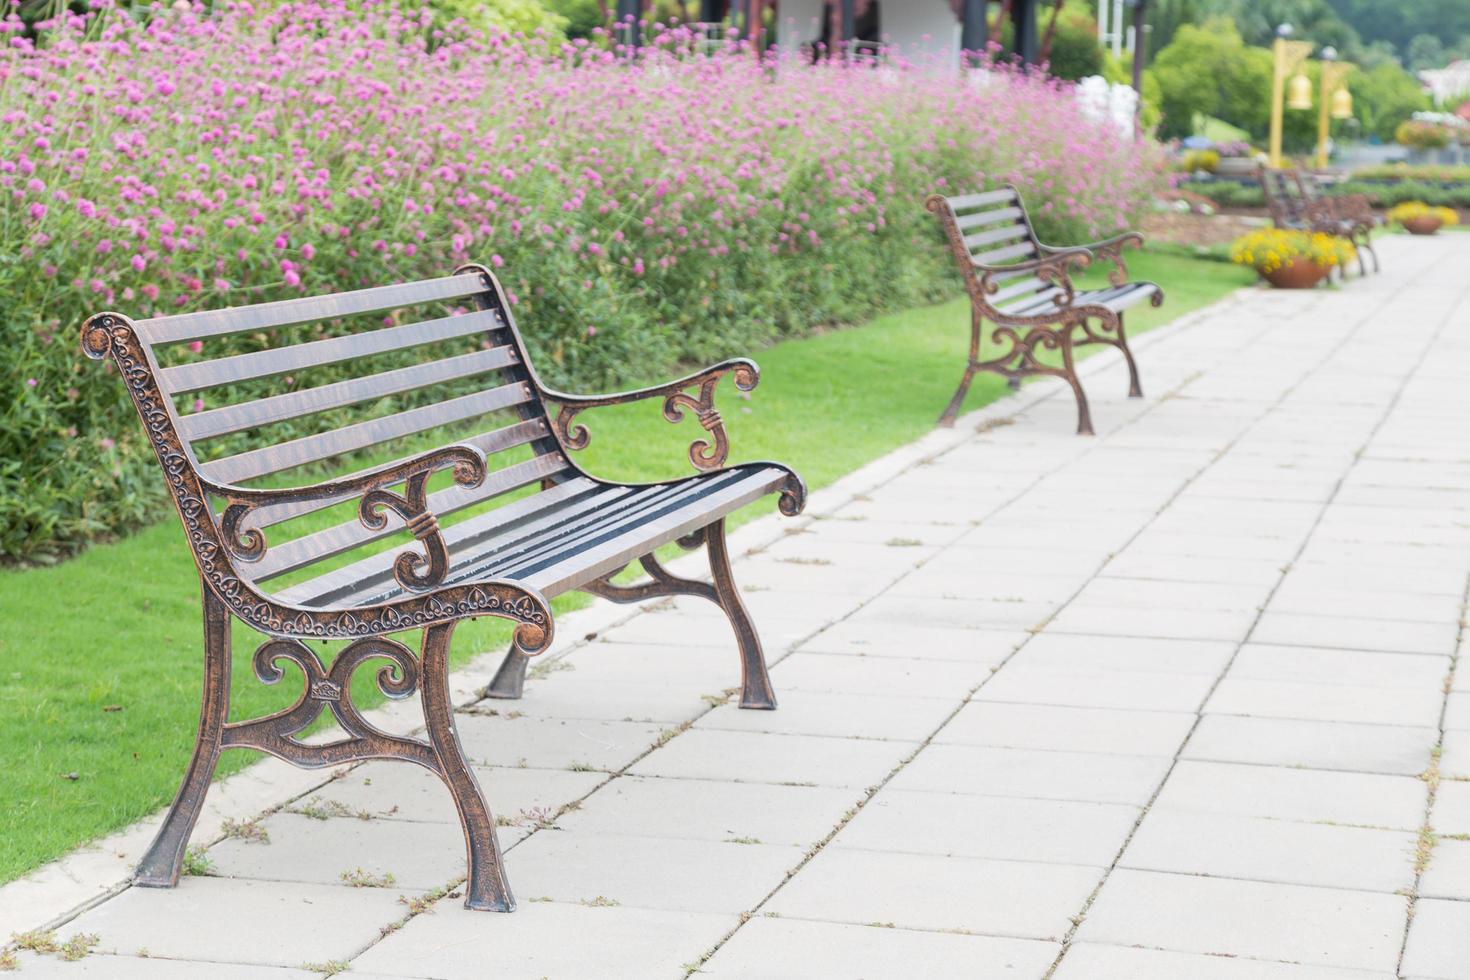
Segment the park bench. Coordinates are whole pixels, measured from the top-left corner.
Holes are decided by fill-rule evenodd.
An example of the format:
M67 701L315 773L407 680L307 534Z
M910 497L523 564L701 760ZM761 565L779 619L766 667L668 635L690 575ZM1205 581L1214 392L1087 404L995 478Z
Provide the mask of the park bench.
M625 603L674 593L700 596L720 605L734 629L742 669L741 707L775 708L761 644L732 579L725 535L725 515L772 492L786 515L800 513L806 489L793 471L775 462L725 466L729 441L713 399L721 378L748 392L760 379L755 363L737 358L669 383L616 395L585 397L548 389L533 369L501 288L487 268L470 265L445 278L257 305L136 320L109 311L83 324L82 349L95 360L111 354L144 424L186 532L203 585L204 687L197 743L179 793L136 874L138 885L172 887L221 750L255 748L307 769L371 759L402 759L419 764L443 778L456 804L468 848L467 907L509 911L515 906L501 864L495 824L457 739L447 677L447 649L458 622L488 615L516 624L497 693L516 696L527 657L547 649L554 633L549 598L579 589ZM697 475L661 482L625 485L591 477L568 457L589 442L589 430L575 418L586 409L657 398L668 421L693 413L703 430L687 452ZM266 635L252 662L258 680L275 684L290 663L303 673L303 692L290 708L253 720L228 722L232 617ZM394 699L420 692L426 737L393 736L367 721L350 699L353 673L372 661L381 693ZM672 541L706 549L712 582L675 577L661 565L653 550ZM340 456L368 451L399 458L322 482L320 467ZM296 738L327 709L346 736L326 743ZM614 585L612 577L636 558L652 580ZM308 641L347 640L327 667ZM230 335L247 335L225 356L211 356L206 346ZM389 634L422 629L418 653ZM411 451L448 433L462 435L430 451Z
M1279 228L1310 231L1347 239L1356 249L1361 276L1367 274L1364 251L1373 257L1375 273L1380 270L1380 263L1372 244L1371 233L1379 222L1365 194L1330 196L1321 195L1316 180L1298 170L1262 167L1257 174L1272 221Z
M1125 335L1124 311L1148 300L1155 308L1163 302L1162 289L1150 282L1130 282L1121 252L1125 246L1142 247L1143 237L1132 231L1087 246L1058 248L1039 242L1018 191L1008 184L1004 189L957 197L929 196L925 207L940 218L954 258L959 265L971 305L971 338L968 362L956 393L939 418L939 425L952 426L977 371L1000 373L1014 385L1028 375L1050 375L1068 382L1078 405L1078 434L1093 434L1089 405L1075 368L1073 350L1080 346L1101 343L1119 348L1128 366L1130 397L1142 397L1138 371ZM1107 288L1079 291L1071 281L1071 269L1085 269L1096 256L1113 264ZM993 325L988 338L999 350L981 359L986 320ZM1042 352L1057 352L1060 365L1043 360Z

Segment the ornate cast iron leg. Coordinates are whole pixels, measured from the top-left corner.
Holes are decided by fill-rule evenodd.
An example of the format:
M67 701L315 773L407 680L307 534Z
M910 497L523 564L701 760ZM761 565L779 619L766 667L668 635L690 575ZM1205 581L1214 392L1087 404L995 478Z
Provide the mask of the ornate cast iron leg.
M137 868L134 883L146 887L172 887L177 884L185 850L201 809L221 751L221 739L228 715L231 659L230 619L226 607L205 587L203 593L204 641L204 684L196 746L181 787L157 835Z
M466 840L468 864L465 905L469 909L509 912L514 910L515 902L506 879L494 822L474 775L463 757L449 700L447 657L454 623L425 628L421 653L422 675L421 695L428 736L438 761L440 774L453 796Z
M1073 352L1072 332L1070 327L1065 327L1057 333L1063 362L1062 376L1073 389L1078 408L1078 422L1077 435L1094 435L1089 406L1084 390L1076 373Z
M963 403L976 371L976 364L972 361L967 366L955 394L941 414L937 424L941 427L950 428L954 426L958 413Z
M1129 371L1129 387L1128 398L1142 398L1142 393L1138 369L1130 348L1128 344L1124 326L1124 314L1120 311L1117 315L1118 321L1117 336L1118 346L1124 357Z
M740 708L774 710L777 705L768 674L761 642L734 583L729 561L724 522L723 518L708 526L705 531L705 541L716 595L734 630L741 658L742 688Z
M494 677L483 693L485 697L499 699L519 699L523 696L524 684L530 658L521 652L513 641Z

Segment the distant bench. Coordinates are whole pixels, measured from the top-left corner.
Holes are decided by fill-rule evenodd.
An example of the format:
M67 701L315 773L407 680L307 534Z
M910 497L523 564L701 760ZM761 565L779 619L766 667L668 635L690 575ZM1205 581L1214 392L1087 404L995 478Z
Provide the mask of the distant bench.
M726 467L728 436L713 399L721 378L748 392L760 379L755 363L739 358L666 384L617 395L584 397L551 390L536 377L499 284L486 268L466 265L452 277L281 302L133 321L117 313L96 314L83 325L83 351L96 360L111 354L137 407L184 525L203 583L205 678L198 741L181 789L137 872L137 884L172 887L222 748L248 746L309 769L380 757L409 760L439 774L454 797L468 848L467 907L510 911L515 905L504 874L493 820L457 740L449 697L447 657L452 631L461 620L488 615L515 623L515 639L491 694L518 697L528 656L548 648L554 628L548 598L579 589L625 603L673 593L700 596L721 606L734 629L742 670L741 707L775 708L761 644L732 579L723 519L743 505L775 492L785 515L800 513L806 489L794 471L773 462ZM619 484L589 476L567 454L588 444L589 432L575 417L585 409L656 398L670 422L692 413L704 431L688 451L698 476L656 483ZM232 616L270 637L254 653L254 673L265 684L279 681L288 662L304 673L304 690L294 706L267 717L228 723ZM249 488L243 484L417 436L450 426L479 434L342 477L287 489ZM374 728L352 704L350 682L357 667L376 660L378 688L391 699L421 693L427 739L400 737ZM653 556L656 548L673 541L707 550L713 583L674 577ZM189 356L182 345L248 332L263 348L210 359ZM348 737L319 745L295 738L328 709ZM636 558L652 580L615 586L610 579ZM327 667L306 641L349 640ZM356 518L324 527L324 509L349 502ZM422 628L418 654L389 634ZM332 381L307 387L294 384L330 364ZM429 318L400 324L410 307ZM203 408L195 397L205 392L218 407ZM449 527L438 522L453 513L465 518Z
M1278 228L1309 231L1347 239L1356 247L1360 274L1367 275L1364 251L1373 256L1374 272L1380 271L1380 264L1371 240L1372 231L1379 223L1366 195L1358 194L1323 196L1314 178L1296 169L1276 169L1263 167L1257 173L1270 216Z
M1046 375L1062 378L1072 388L1078 407L1078 434L1094 434L1088 403L1075 367L1073 349L1099 342L1119 348L1128 366L1130 397L1142 397L1139 376L1124 330L1124 311L1146 301L1157 307L1163 302L1162 289L1150 282L1129 282L1121 253L1124 246L1142 246L1143 236L1131 231L1084 247L1056 248L1039 242L1017 190L1008 184L1004 189L956 197L933 195L926 199L926 208L939 218L963 277L972 307L971 348L959 387L938 421L941 426L952 426L976 372L997 372L1016 383L1025 376ZM1076 290L1069 270L1085 268L1095 256L1113 263L1108 288ZM988 339L998 350L982 357L986 320L993 324ZM1038 356L1043 351L1058 352L1061 365L1048 364Z

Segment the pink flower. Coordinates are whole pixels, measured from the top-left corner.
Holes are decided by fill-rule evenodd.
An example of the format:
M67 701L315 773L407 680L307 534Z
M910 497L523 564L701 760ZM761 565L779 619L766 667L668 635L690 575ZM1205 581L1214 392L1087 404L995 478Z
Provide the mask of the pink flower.
M131 259L131 265L134 270L140 273L146 269L147 265L147 261L142 255L134 254Z
M193 353L197 354L202 352L203 348L203 343L199 340L193 340L187 345L189 350Z

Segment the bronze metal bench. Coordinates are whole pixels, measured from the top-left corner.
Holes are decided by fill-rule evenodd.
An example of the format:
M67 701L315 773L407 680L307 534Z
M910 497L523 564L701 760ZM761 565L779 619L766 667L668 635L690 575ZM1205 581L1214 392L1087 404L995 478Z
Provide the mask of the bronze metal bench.
M741 707L775 708L760 641L732 581L723 520L735 509L775 492L785 515L800 513L806 489L790 468L771 462L726 467L727 435L713 398L722 377L748 392L760 380L755 363L738 358L670 383L617 395L584 397L551 390L537 378L498 282L486 268L466 265L451 277L252 306L134 320L117 313L97 313L82 327L83 350L95 360L111 354L139 413L186 531L202 581L205 669L199 733L183 785L136 874L138 885L173 886L221 750L248 746L309 769L375 758L417 762L442 778L455 801L468 847L467 907L509 911L515 905L504 874L494 821L458 742L449 695L447 654L454 627L468 617L499 617L515 624L511 665L547 648L554 632L548 598L578 589L626 602L669 593L699 595L720 605L734 628L742 670ZM571 461L567 452L588 445L588 429L573 419L585 409L656 398L670 422L692 412L704 430L688 451L698 475L664 482L622 485L592 477ZM229 722L232 617L266 635L252 662L258 680L274 684L293 663L304 675L303 693L289 709L251 720ZM368 722L350 700L352 674L372 660L381 692L392 699L420 692L426 737L393 736ZM446 428L469 437L327 481L305 481L315 467L342 455L441 437ZM653 550L672 541L707 550L713 583L674 577L661 566ZM296 738L327 709L346 736L323 744ZM640 585L612 585L611 578L636 558L653 579ZM210 358L199 345L247 334L237 353ZM347 640L327 667L308 641ZM391 635L421 629L418 653ZM335 516L325 510L339 503L353 509ZM215 408L196 400L205 391Z
M1276 227L1322 233L1349 240L1357 250L1360 275L1367 275L1365 252L1372 256L1376 273L1381 269L1370 235L1379 222L1366 195L1358 194L1327 196L1322 194L1314 178L1296 169L1277 169L1262 167L1258 175L1268 210Z
M1161 288L1150 282L1130 282L1121 252L1125 246L1142 247L1143 236L1130 231L1087 246L1059 248L1039 242L1018 191L1008 184L1004 189L957 197L929 196L925 207L939 218L965 283L972 310L970 354L956 393L939 418L939 425L952 426L976 372L1000 373L1016 385L1025 376L1046 375L1062 378L1072 389L1078 405L1078 434L1093 434L1089 406L1075 368L1073 352L1078 346L1100 343L1119 348L1128 366L1130 397L1142 397L1137 367L1128 345L1124 325L1124 311L1146 301L1157 307L1164 301ZM1072 283L1070 270L1086 268L1095 256L1113 264L1107 288L1079 291ZM988 338L998 351L981 358L986 320L994 324ZM1041 351L1059 352L1060 365L1048 364L1039 357Z

